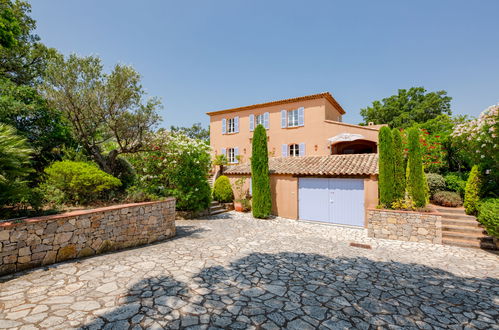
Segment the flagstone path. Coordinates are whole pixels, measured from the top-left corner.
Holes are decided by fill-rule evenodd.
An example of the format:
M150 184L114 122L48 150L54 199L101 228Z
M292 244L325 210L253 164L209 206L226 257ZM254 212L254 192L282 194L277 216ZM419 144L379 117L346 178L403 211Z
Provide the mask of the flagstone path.
M354 328L367 329L380 327L434 329L499 329L499 256L485 251L427 244L368 239L365 230L292 221L284 219L256 220L247 214L231 212L205 219L177 222L178 237L161 243L61 264L0 278L0 328L25 329L173 329L180 328L203 329L207 328L256 329L347 329ZM373 249L350 247L349 242L369 244Z

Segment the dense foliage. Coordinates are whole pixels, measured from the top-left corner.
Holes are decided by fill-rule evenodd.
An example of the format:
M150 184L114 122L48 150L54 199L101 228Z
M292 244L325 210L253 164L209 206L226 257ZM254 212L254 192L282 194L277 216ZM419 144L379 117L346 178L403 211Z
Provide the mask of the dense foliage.
M478 165L474 165L470 173L466 184L464 201L464 205L466 213L469 214L475 215L478 211L480 195L481 181L479 167Z
M415 128L408 129L408 156L406 176L407 176L407 192L416 207L424 207L428 200L428 188L425 175L423 169L422 158L419 139L420 139L420 135L419 130Z
M467 173L463 174L464 173L455 172L451 172L446 174L444 178L446 186L448 190L456 192L463 198L465 193L466 184L468 176Z
M403 148L402 139L401 133L399 129L394 128L392 131L393 141L393 149L394 171L394 183L393 194L395 200L403 199L405 196L406 179L405 174L405 164Z
M9 126L0 123L0 207L21 202L23 195L27 188L25 178L30 172L30 156L32 151L27 144L25 139L17 135L15 129Z
M208 143L209 143L210 135L209 129L204 128L201 124L202 123L196 123L189 127L170 126L170 131L174 133L179 133L188 136L189 138L202 140L207 142Z
M379 185L380 203L383 205L391 205L394 201L395 190L394 187L395 174L394 149L391 129L385 126L380 129L379 136Z
M480 205L478 214L478 218L479 222L483 224L488 234L497 238L499 238L499 198L491 198L483 201Z
M267 218L271 215L272 203L270 185L270 178L268 162L268 152L266 130L261 124L256 127L253 135L252 146L251 168L253 189L252 190L253 197L252 198L252 212L254 217L259 218Z
M447 207L455 207L460 206L464 203L463 202L461 198L457 193L449 191L438 191L432 195L432 202L438 205L444 206Z
M445 191L446 189L446 185L444 177L442 175L435 173L428 173L427 172L426 177L428 184L430 195L431 198L436 192L441 191Z
M43 189L47 192L47 197L59 196L57 201L49 200L49 202L61 202L73 204L86 204L102 198L104 193L121 185L120 180L100 170L97 165L91 163L67 161L59 161L53 163L45 169L46 179L43 185Z
M213 199L220 202L227 203L232 202L234 199L234 195L231 184L229 178L223 175L222 175L215 180L213 191Z
M370 107L363 108L360 112L364 120L364 124L371 122L378 124L387 124L391 127L400 128L407 128L412 126L417 123L423 123L440 115L445 114L451 114L450 103L451 99L445 91L428 92L422 87L413 87L408 90L404 89L399 89L397 94L384 99L380 101L374 101Z
M149 144L143 147L146 151L130 155L128 158L137 172L137 185L147 193L159 196L172 196L177 198L177 209L182 210L190 210L195 211L208 208L211 198L211 190L208 180L210 168L210 147L206 142L189 138L184 135L161 130L152 136Z

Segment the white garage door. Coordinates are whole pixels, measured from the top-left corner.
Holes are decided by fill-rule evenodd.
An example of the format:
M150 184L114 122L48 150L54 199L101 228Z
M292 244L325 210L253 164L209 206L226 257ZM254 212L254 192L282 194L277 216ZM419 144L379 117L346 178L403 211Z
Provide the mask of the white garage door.
M299 178L299 218L305 220L311 220L358 226L364 226L364 188L363 179L335 178Z

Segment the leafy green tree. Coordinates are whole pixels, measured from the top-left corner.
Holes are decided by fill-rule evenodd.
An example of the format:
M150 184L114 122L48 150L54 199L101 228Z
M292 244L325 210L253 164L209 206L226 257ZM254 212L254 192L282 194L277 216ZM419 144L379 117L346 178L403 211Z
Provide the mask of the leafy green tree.
M3 9L7 8L9 12L7 15L10 22L10 28L12 33L8 33L7 39L11 39L8 43L11 47L0 47L0 77L5 77L20 85L32 85L41 80L48 60L57 53L54 49L48 48L40 42L39 36L33 33L36 27L36 21L29 16L32 8L28 2L19 0L15 1L7 0L0 0L0 7Z
M405 195L406 180L405 171L405 164L403 146L401 133L399 129L395 128L392 130L393 142L393 148L394 170L394 187L393 191L394 199L397 200L404 199Z
M151 130L160 120L157 109L160 105L159 100L155 98L144 100L145 93L140 83L140 76L132 67L118 64L113 69L109 74L104 73L100 58L94 56L82 57L71 55L66 59L61 55L56 55L47 67L46 78L40 89L43 95L52 107L60 109L65 117L71 124L75 137L101 169L108 173L118 176L115 172L117 157L121 154L135 153L144 150L145 144ZM103 151L103 147L107 144L113 147L106 155Z
M24 85L18 85L5 78L0 77L0 122L7 124L16 128L18 134L26 138L29 144L33 148L32 161L33 167L39 172L51 162L60 159L61 150L65 147L73 146L76 142L72 139L70 126L63 118L61 112L48 106L47 102L38 93L34 88Z
M407 177L407 187L406 185L407 192L416 207L423 207L427 204L428 198L429 190L423 168L421 150L419 139L420 139L420 131L416 128L410 128L408 131L408 154L407 169L406 173Z
M15 16L13 9L13 5L10 1L4 0L0 0L0 46L2 47L9 48L17 44L17 39L21 33L19 22Z
M32 152L25 139L17 135L14 128L0 123L0 207L9 204L13 204L17 202L22 198L25 191L25 179L31 170L30 165L30 156Z
M479 208L481 182L479 166L474 164L470 173L466 184L464 202L464 207L467 214L476 215Z
M190 138L203 140L204 141L209 142L210 138L210 134L209 129L202 127L201 123L196 123L189 127L171 126L170 129L171 132L184 134Z
M395 170L394 165L394 150L392 133L389 127L385 126L381 128L379 135L379 180L380 202L383 205L390 208L395 199L395 193L394 188L395 184L394 179Z
M370 107L363 108L360 112L364 120L364 124L371 122L378 124L387 124L391 127L400 128L412 127L416 123L423 123L442 114L451 114L451 110L450 105L451 97L447 96L446 91L428 92L422 87L413 87L408 90L404 89L399 89L398 94L385 98L380 101L374 101Z
M251 171L252 175L252 196L253 194L252 203L252 208L253 216L257 218L268 218L271 213L272 205L270 183L270 178L268 162L268 151L266 131L264 127L260 124L256 128L254 132L252 143Z

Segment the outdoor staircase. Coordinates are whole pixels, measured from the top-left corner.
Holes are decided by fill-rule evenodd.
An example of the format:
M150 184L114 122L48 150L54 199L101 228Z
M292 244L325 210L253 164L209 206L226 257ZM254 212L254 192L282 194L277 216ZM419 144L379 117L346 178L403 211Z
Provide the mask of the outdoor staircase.
M474 216L466 215L463 208L457 208L437 207L436 210L442 216L442 243L445 245L450 245L463 247L478 248L493 250L497 250L498 248L491 237L487 235L484 229Z
M212 201L210 207L210 215L214 215L222 213L227 211L224 206L217 201Z

